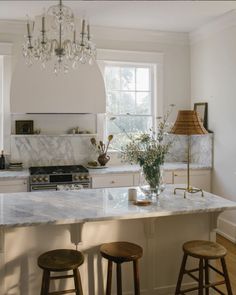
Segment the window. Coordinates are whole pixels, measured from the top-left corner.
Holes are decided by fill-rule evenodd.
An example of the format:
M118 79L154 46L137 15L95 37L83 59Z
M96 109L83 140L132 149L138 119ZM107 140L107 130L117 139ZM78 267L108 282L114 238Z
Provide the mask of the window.
M145 132L154 127L155 121L155 110L153 85L154 65L146 64L111 62L104 62L104 74L107 100L106 109L107 114L106 121L106 134L111 134L115 135L110 148L116 149L120 149L124 144L128 142L130 135L133 135L139 132Z

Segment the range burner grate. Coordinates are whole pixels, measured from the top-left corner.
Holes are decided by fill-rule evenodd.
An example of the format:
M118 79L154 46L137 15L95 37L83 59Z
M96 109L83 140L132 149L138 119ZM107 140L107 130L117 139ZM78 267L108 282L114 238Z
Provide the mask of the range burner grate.
M63 166L46 166L30 167L29 170L31 175L35 175L50 174L62 174L81 173L88 173L88 169L81 165L67 165Z

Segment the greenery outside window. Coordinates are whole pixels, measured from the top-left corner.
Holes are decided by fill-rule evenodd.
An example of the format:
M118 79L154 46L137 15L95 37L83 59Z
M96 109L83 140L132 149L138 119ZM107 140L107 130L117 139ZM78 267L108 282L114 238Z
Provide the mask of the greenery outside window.
M115 135L111 145L111 149L118 150L128 142L130 136L140 132L146 132L151 128L155 128L155 106L153 86L154 74L154 65L146 64L111 62L105 62L104 69L104 74L107 102L106 109L107 113L106 120L106 133Z

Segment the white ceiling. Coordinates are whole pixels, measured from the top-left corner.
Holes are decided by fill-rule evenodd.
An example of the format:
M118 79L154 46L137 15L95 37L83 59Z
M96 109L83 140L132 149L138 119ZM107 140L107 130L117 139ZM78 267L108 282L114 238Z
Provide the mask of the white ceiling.
M236 1L75 1L64 0L64 4L71 7L74 11L76 15L81 16L85 15L88 16L92 25L126 28L128 28L169 31L178 32L189 32L194 30L220 16L236 8ZM46 0L42 1L31 0L27 1L4 1L0 0L0 19L9 20L21 20L26 19L26 15L34 16L42 13L43 9L58 3L58 1L50 1Z

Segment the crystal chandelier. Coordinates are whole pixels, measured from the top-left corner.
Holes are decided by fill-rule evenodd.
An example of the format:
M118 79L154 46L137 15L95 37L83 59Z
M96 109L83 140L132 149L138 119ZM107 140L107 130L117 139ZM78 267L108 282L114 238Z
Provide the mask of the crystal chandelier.
M81 62L83 64L87 63L92 64L96 58L96 49L95 44L91 41L90 28L89 23L82 19L81 22L75 16L70 8L62 4L62 0L60 0L58 5L53 6L48 9L47 13L43 13L43 15L36 17L34 22L27 21L27 34L25 37L25 41L23 45L23 55L26 59L26 62L29 66L36 62L40 62L43 68L45 68L47 64L54 63L54 73L57 74L61 72L68 73L70 66L75 70Z

